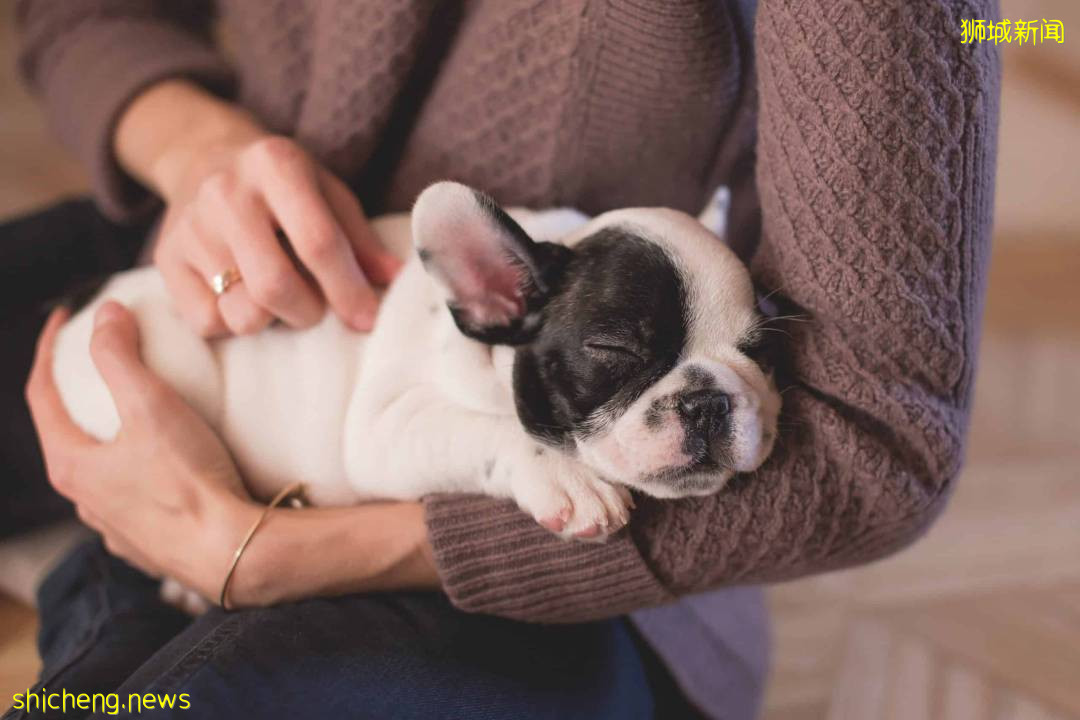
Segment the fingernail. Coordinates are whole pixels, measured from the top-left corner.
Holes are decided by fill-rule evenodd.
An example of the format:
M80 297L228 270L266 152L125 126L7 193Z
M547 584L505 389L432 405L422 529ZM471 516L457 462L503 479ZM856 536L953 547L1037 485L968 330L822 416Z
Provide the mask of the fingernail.
M404 265L404 262L396 256L392 255L384 255L381 264L381 269L384 281L389 282L393 280L396 275L400 272Z
M375 311L369 308L360 311L353 317L353 325L355 329L362 331L369 331L374 327Z
M94 327L97 328L114 321L118 319L120 310L118 306L111 302L103 305L99 308L95 315L94 322Z

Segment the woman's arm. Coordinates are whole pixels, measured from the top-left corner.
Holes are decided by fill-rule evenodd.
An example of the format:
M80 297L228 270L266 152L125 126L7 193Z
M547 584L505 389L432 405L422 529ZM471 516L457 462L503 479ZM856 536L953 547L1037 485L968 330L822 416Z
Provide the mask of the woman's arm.
M357 592L405 589L437 589L439 581L427 536L423 507L418 503L381 503L347 507L273 511L260 527L237 567L229 588L229 607L261 606L311 597L338 595Z
M441 496L426 502L430 536L444 587L458 607L530 620L575 621L618 614L679 595L728 584L781 580L869 561L896 550L917 538L941 510L962 461L989 245L999 85L997 56L992 46L960 44L961 7L941 0L842 0L827 3L761 0L755 24L759 104L757 183L762 205L763 236L751 267L757 283L806 320L787 325L792 372L777 451L761 470L710 498L639 502L628 532L601 546L562 543L541 531L511 505L484 498ZM991 2L963 5L978 17L989 17Z

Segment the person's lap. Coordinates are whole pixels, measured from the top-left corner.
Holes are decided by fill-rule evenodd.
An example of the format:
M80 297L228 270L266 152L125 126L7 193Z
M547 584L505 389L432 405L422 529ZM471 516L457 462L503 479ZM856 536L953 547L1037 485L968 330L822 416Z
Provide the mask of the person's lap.
M346 596L229 613L215 609L192 621L160 603L154 582L107 554L95 540L77 549L53 572L41 589L43 674L32 692L114 692L123 704L134 694L172 695L177 706L156 716L206 717L497 718L653 718L652 692L626 621L616 620L575 625L543 626L460 612L439 593L401 593ZM181 693L191 707L181 710Z
M294 717L311 713L319 716L369 718L550 718L555 719L652 718L651 691L624 620L547 627L464 613L453 608L445 597L436 593L395 593L310 601L231 615L214 610L176 638L175 647L191 662L188 670L180 659L162 679L156 672L174 661L172 644L139 671L121 690L145 687L157 692L188 692L193 707L206 701L216 717Z

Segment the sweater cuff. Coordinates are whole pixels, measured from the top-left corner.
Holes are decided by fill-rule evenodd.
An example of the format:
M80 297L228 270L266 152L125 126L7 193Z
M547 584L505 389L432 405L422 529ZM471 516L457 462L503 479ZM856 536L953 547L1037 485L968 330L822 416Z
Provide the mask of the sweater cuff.
M173 77L186 77L218 93L229 92L233 81L231 71L221 56L194 36L160 22L135 18L118 17L73 28L56 47L57 57L53 58L40 85L53 122L60 137L89 172L95 198L104 213L113 220L130 220L148 210L156 201L150 192L122 170L117 162L113 148L114 129L124 109L143 89L162 79Z
M429 537L445 592L459 609L536 622L581 622L609 617L674 600L651 572L625 528L603 544L563 540L540 527L533 519L519 510L513 502L469 495L436 495L424 499Z

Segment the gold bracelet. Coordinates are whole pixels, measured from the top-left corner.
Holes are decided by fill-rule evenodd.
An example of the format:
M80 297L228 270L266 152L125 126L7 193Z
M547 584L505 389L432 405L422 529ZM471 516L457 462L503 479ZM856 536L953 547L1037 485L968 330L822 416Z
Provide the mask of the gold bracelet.
M259 517L253 523L234 553L230 566L223 581L219 598L219 605L226 611L230 610L227 604L227 594L229 586L241 556L252 539L255 533L268 516L271 510L279 505L287 497L302 490L302 483L296 482L282 489L263 510Z

